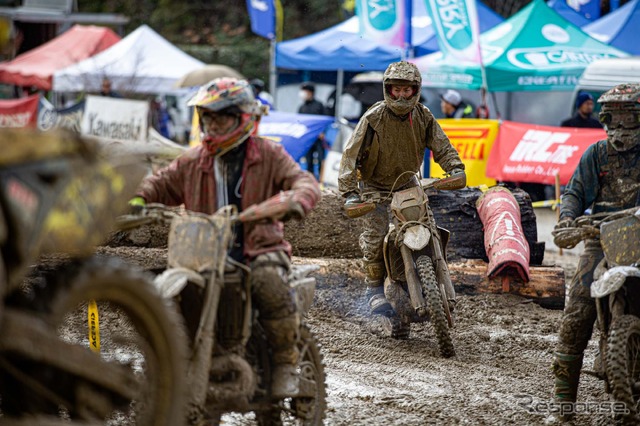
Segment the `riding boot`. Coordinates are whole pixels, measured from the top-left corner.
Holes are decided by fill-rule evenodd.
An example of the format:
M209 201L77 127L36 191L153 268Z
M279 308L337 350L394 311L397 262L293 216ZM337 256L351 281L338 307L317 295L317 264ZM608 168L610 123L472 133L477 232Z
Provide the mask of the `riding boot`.
M558 403L575 403L577 398L578 387L583 358L583 354L576 355L560 353L556 352L553 364L553 370L555 378L555 390L554 401ZM565 421L570 420L575 413L565 413L560 416L561 420Z
M279 399L298 394L299 388L298 363L299 352L297 345L300 323L299 315L295 313L280 319L262 319L261 321L267 338L272 350L273 372L271 386L271 396L277 399Z
M366 287L365 296L369 305L371 314L380 314L393 309L384 294L383 279L384 281L385 271L384 264L380 262L365 262L365 274L366 272L365 283Z

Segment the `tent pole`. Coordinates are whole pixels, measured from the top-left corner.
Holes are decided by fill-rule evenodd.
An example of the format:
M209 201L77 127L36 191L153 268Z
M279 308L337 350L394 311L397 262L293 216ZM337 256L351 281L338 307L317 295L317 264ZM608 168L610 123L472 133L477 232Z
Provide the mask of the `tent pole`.
M335 122L339 121L341 116L341 104L340 99L343 92L344 80L344 69L338 69L337 72L336 93L335 102Z
M277 107L277 93L276 89L277 83L277 77L276 60L275 62L276 54L276 39L272 38L270 41L270 54L269 77L269 91L273 98L274 107Z

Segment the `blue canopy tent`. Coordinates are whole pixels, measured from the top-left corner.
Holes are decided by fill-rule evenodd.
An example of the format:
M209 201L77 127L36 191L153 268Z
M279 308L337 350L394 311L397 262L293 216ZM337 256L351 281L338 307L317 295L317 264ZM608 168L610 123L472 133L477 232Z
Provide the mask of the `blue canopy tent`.
M366 38L359 34L359 25L358 17L352 17L337 25L307 36L278 43L276 47L276 67L297 70L332 71L338 70L359 72L370 71L384 71L388 64L402 59L402 48L389 45L382 45ZM414 56L421 56L439 50L430 18L426 11L424 0L412 0L413 13L412 22L412 45L414 49ZM478 0L479 31L483 32L503 21L501 17Z
M633 0L618 9L587 25L582 29L594 38L633 55L640 55L640 45L638 42L638 36L640 25L640 0Z
M587 18L582 14L578 12L572 8L567 4L567 0L550 0L547 4L561 16L566 20L572 23L572 24L581 28L590 23L593 22Z

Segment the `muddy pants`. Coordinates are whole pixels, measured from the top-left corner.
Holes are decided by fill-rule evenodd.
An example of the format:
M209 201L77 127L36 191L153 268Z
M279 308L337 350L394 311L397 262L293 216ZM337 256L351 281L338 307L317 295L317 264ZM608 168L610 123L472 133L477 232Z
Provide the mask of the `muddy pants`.
M587 241L583 252L580 257L576 273L572 279L568 302L565 308L559 332L557 352L572 355L582 355L587 346L592 334L593 326L597 318L597 314L595 302L590 295L590 287L593 280L593 274L596 267L604 256L599 241Z
M364 227L365 229L359 238L359 242L363 255L363 259L365 271L365 284L369 287L379 287L383 285L385 274L385 269L383 255L383 249L384 239L388 231L390 220L390 208L389 203L381 203L376 205L375 209L364 216Z
M290 267L290 261L287 255L282 251L258 255L251 263L251 284L253 300L259 313L259 319L273 351L273 364L296 364L298 357L297 343L300 324L299 316L296 310L292 292L289 286L287 277Z

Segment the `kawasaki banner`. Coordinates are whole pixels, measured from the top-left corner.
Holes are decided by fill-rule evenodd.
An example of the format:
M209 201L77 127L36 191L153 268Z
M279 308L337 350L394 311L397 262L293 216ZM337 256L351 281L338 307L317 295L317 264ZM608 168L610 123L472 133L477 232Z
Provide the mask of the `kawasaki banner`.
M425 0L427 8L433 19L433 25L441 52L445 55L456 59L477 64L481 63L479 36L479 28L476 5L476 0Z
M360 25L360 34L374 41L402 47L404 46L407 21L406 14L407 7L406 0L356 0L356 13L358 17Z
M488 159L486 171L487 176L503 181L525 182L547 184L555 184L555 174L559 175L560 185L566 185L577 166L583 153L591 144L606 138L606 132L602 129L590 129L544 126L504 121L500 125L499 132Z

